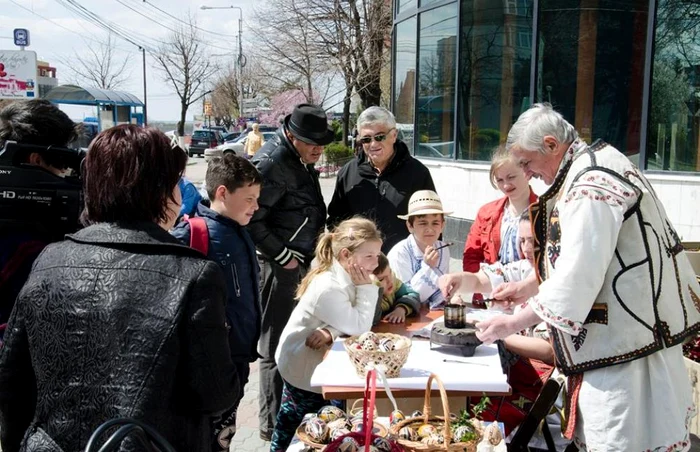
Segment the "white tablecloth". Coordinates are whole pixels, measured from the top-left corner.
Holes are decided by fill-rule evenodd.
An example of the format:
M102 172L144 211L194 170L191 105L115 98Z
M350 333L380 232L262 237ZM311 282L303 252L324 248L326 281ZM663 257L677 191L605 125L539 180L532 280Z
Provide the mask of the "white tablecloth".
M482 345L477 347L475 355L471 357L462 357L457 349L436 346L431 351L429 341L421 340L413 340L409 357L398 378L389 378L389 384L392 389L424 389L431 372L437 374L443 382L447 390L490 392L506 392L510 389L505 375L502 370L496 345ZM337 386L364 387L365 379L358 376L343 346L343 339L338 339L334 343L326 358L316 369L311 379L311 386Z

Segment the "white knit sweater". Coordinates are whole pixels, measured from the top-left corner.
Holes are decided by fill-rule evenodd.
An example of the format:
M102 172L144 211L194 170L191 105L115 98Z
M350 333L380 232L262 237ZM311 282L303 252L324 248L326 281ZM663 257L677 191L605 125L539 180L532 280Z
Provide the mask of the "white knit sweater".
M331 269L316 276L311 282L295 308L281 336L275 355L279 372L285 381L298 388L313 392L320 393L320 388L312 388L309 382L316 367L322 361L327 349L313 350L305 345L306 338L319 328L329 328L348 335L357 335L371 329L379 288L373 284L355 286L349 275L338 261L334 260Z

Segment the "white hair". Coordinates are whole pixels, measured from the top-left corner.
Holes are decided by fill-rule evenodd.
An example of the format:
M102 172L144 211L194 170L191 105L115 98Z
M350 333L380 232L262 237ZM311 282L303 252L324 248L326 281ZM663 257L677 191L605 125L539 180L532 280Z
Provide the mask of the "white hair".
M388 110L382 107L376 106L371 106L363 111L359 116L357 120L357 127L358 133L361 128L376 125L384 125L391 129L396 127L396 121L394 115Z
M521 114L509 131L506 142L506 149L509 151L515 148L524 151L533 151L544 152L544 137L548 135L555 137L562 144L568 144L574 141L578 138L578 134L574 127L564 119L562 115L554 110L550 103L538 103L533 105L530 109Z

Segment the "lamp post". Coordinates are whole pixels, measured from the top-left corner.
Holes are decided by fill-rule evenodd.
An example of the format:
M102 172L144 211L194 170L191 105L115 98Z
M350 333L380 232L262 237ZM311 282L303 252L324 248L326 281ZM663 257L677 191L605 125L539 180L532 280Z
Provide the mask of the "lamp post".
M228 9L237 9L239 12L238 35L238 57L237 61L238 71L238 78L239 94L238 98L239 112L239 116L243 117L243 85L242 76L243 64L242 39L242 8L233 5L227 6L209 6L203 5L199 8L203 10Z

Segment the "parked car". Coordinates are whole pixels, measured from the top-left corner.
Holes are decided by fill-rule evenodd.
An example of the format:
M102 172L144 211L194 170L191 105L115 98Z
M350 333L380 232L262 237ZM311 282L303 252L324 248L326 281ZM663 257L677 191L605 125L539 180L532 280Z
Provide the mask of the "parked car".
M222 135L224 142L233 141L240 137L241 133L240 131L234 131L236 132L231 132L225 133Z
M242 136L238 139L232 142L227 142L221 145L211 148L205 149L204 153L204 157L207 162L216 157L220 157L227 153L233 152L239 156L244 156L244 150L247 134ZM265 142L266 142L272 139L276 136L276 132L272 131L267 132L262 132Z
M206 148L213 148L225 142L221 134L218 130L200 129L193 132L193 133L189 147L189 156L191 157L195 155L195 154L204 156Z

